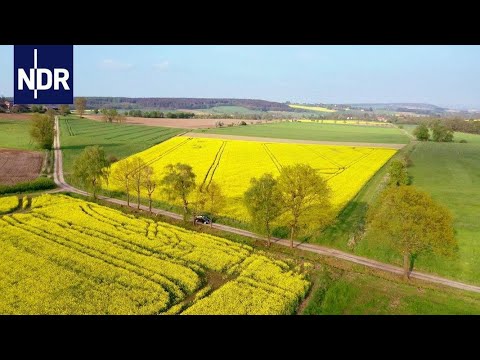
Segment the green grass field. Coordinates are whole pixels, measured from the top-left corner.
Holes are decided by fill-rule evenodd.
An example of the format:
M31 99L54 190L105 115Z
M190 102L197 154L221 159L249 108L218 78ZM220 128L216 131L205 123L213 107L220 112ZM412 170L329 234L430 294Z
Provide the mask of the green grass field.
M431 194L433 198L450 209L455 219L454 226L459 246L459 250L456 257L451 259L434 256L421 256L416 260L415 269L440 275L469 283L480 284L480 244L477 239L480 228L478 209L480 201L480 193L477 186L480 181L480 163L477 158L480 151L480 136L467 134L457 134L468 139L469 143L464 144L456 143L440 143L428 142L415 144L411 157L413 165L407 169L412 177L413 185ZM379 187L386 170L384 167L347 207L340 216L337 226L328 229L326 235L317 241L326 245L337 247L347 250L346 244L354 226L361 218L378 193L375 189ZM355 250L356 254L370 257L383 261L401 265L401 258L380 240L369 237L368 232L366 237L360 241Z
M72 168L75 157L79 155L86 146L95 145L101 145L105 150L107 155L112 155L120 159L141 151L166 140L184 131L180 129L111 123L106 123L85 119L81 119L76 116L60 117L60 132L64 163L64 170L67 176Z
M8 119L5 115L5 117L0 118L0 148L11 148L16 149L35 150L36 148L35 144L30 140L29 130L31 125L31 120L14 120Z
M480 193L477 189L480 178L480 163L477 158L480 153L480 135L455 132L453 143L416 142L399 151L391 160L400 157L413 148L410 156L413 164L408 170L414 185L429 193L438 201L450 209L455 219L454 223L459 249L457 256L453 259L431 256L421 256L416 260L415 269L436 274L469 283L480 284L480 245L477 240L480 229L480 223L477 209L480 202ZM314 242L348 251L347 243L356 229L359 229L368 208L375 200L383 187L382 180L387 173L388 163L379 170L340 214L335 224L331 226L318 238ZM356 254L395 264L402 266L401 258L390 248L382 244L382 240L370 238L367 233L366 237L359 242L355 249ZM404 129L409 132L413 131L415 125L404 125ZM466 140L467 144L457 143L462 139Z
M480 180L480 136L476 135L457 133L458 138L465 138L469 142L465 144L454 143L450 144L428 143L419 143L412 155L413 166L408 170L413 177L413 184L430 193L435 199L449 208L454 215L455 221L456 236L459 244L458 258L451 262L442 260L437 261L433 259L425 263L426 268L438 269L438 272L449 276L480 283L480 244L477 237L480 232L480 219L478 209L480 202L479 184Z
M394 143L405 144L409 142L409 138L400 130L396 128L380 128L368 126L336 124L304 123L296 122L283 122L279 123L272 123L253 125L194 130L196 132L248 136L252 136L291 139L330 141L344 141L374 143Z
M435 286L420 286L389 278L384 278L370 274L352 271L340 271L331 269L327 272L322 272L317 276L318 286L315 287L307 305L303 310L303 314L327 314L331 315L344 314L362 315L367 314L422 314L426 315L441 314L480 314L480 295L455 289L440 288Z

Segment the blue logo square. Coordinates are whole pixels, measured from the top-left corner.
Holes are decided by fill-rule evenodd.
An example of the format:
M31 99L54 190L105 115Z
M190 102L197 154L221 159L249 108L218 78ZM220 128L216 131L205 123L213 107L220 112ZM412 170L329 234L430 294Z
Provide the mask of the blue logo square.
M73 45L14 45L14 103L19 104L73 104Z

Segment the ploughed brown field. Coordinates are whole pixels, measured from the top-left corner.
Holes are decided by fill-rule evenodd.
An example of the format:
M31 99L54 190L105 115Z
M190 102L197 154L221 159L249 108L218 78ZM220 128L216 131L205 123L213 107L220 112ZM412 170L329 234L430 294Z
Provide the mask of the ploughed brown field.
M0 113L0 119L19 120L31 120L33 114L29 113Z
M237 123L243 120L235 119L184 119L156 118L150 118L130 117L126 117L125 123L149 126L169 127L176 128L194 129L199 128L211 128L215 127L215 122L222 121L226 125L232 123ZM99 121L103 121L101 115L84 115L84 117L90 119ZM249 125L250 122L259 123L262 121L260 120L245 120Z
M21 182L33 180L39 176L41 170L44 157L43 153L39 152L7 149L0 149L0 184L11 185Z

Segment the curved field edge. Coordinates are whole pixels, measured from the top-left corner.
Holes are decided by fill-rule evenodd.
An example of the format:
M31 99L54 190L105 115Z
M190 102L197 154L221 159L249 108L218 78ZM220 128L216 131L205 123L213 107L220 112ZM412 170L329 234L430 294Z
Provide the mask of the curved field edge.
M3 216L0 220L1 291L0 314L155 314L166 313L211 314L215 313L236 314L293 314L311 285L305 274L291 261L278 260L249 246L211 235L199 233L146 218L138 218L107 207L62 195L44 195L32 199L30 211Z

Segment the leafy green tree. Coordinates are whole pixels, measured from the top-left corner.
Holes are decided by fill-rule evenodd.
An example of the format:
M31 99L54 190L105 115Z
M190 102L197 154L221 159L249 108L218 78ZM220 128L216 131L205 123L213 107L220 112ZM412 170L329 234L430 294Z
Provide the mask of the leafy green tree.
M325 180L310 166L306 164L294 164L296 165L286 166L281 169L278 181L278 188L282 195L282 201L285 212L285 220L290 230L291 247L293 247L293 239L297 236L309 234L316 230L321 230L332 221L332 206L330 202L330 190Z
M59 108L59 112L60 114L65 116L66 115L70 114L70 109L68 105L64 104L61 104Z
M264 174L258 179L253 177L250 181L250 186L244 194L244 203L251 217L253 226L257 231L266 236L268 245L270 247L272 230L272 224L279 216L282 212L283 207L282 200L282 195L277 185L277 181L273 178L272 174Z
M449 129L438 121L437 121L432 124L431 130L432 128L432 137L433 141L438 142L449 142L453 141L453 131Z
M393 160L390 165L388 170L389 180L388 184L391 186L409 185L409 178L405 162L400 160Z
M48 150L52 148L54 140L55 133L54 122L54 117L48 114L34 114L32 118L32 124L30 130L30 135L33 141L37 143L40 148Z
M103 109L101 110L103 121L111 123L116 122L121 123L125 121L125 117L115 109Z
M424 123L420 124L414 129L413 134L419 141L428 141L430 136L428 127L424 124L422 124Z
M86 147L82 152L75 160L73 168L73 176L84 186L93 193L93 197L96 198L96 193L101 187L103 181L108 182L109 170L110 164L107 159L103 148L97 145Z
M389 187L383 192L375 206L369 209L367 216L367 227L376 237L389 243L403 258L404 275L408 278L413 267L415 259L421 254L433 253L451 257L458 247L454 236L453 219L448 209L435 202L430 195L411 186L400 186L398 187Z
M43 106L41 105L32 105L31 110L34 113L45 113L45 110Z
M80 117L83 117L84 112L85 113L87 102L86 98L82 97L78 97L80 98L75 98L74 102L75 106L75 108Z
M189 211L188 207L189 203L189 195L195 188L195 180L196 176L193 171L191 165L180 163L174 164L168 164L165 168L165 174L160 183L164 192L169 200L174 201L180 199L182 203L184 212L184 221L186 221Z
M130 173L134 170L131 160L127 158L119 162L114 168L112 172L112 178L117 182L122 185L127 197L127 205L130 206L130 193L132 186L132 182L130 178Z

